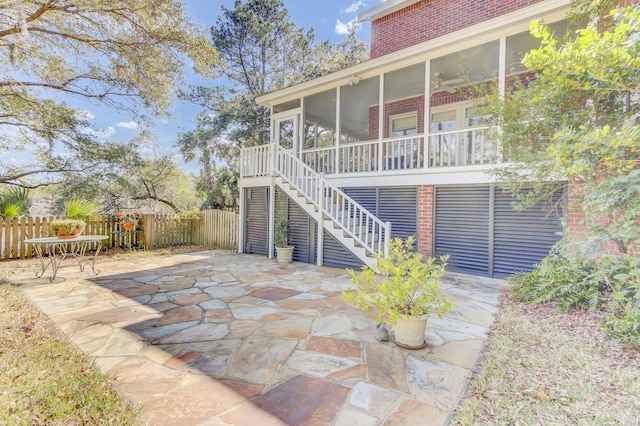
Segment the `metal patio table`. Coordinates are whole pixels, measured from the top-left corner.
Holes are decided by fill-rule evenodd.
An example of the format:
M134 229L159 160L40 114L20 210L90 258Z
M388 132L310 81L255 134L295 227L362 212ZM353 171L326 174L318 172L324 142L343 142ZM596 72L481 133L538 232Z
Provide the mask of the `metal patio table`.
M95 261L102 247L102 243L110 237L103 235L81 235L72 239L63 239L56 237L26 239L25 243L33 245L35 251L41 263L41 271L36 272L36 277L41 278L51 264L52 272L52 276L48 279L52 282L56 277L58 269L64 260L68 258L73 258L77 261L80 271L84 271L84 262L87 251L94 243L96 246L95 252L90 260L91 271L96 275L101 271L95 269Z

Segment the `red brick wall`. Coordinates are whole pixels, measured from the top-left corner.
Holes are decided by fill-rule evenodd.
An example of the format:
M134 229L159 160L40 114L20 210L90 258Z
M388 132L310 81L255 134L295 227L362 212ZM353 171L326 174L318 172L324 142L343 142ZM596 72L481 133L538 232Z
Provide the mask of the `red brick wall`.
M586 214L581 208L582 204L581 200L582 196L582 185L579 183L570 183L567 190L568 198L567 232L567 238L571 241L579 240L588 232L587 224L585 224ZM603 253L609 254L613 256L619 256L620 252L616 243L610 240L602 249ZM606 224L606 219L601 219L600 224Z
M433 209L434 205L433 201L434 193L434 187L431 185L422 185L418 187L418 203L417 246L418 252L422 254L425 258L433 255L432 251L433 245L433 235L434 231L433 222Z
M451 93L444 91L440 91L442 92L437 92L432 95L430 103L431 107L435 107L445 105L452 103L459 102L465 100L465 96L464 96L458 91Z
M567 193L568 199L567 235L570 240L571 240L579 237L585 233L586 229L584 222L586 215L580 208L581 201L580 185L578 184L572 183L568 185Z
M379 122L379 108L377 104L373 106L369 107L369 140L373 140L378 138Z
M383 137L385 138L389 137L389 120L391 116L414 112L417 112L417 120L418 124L417 133L424 133L424 95L411 98L385 103ZM377 105L376 105L369 108L369 139L378 139L379 110Z
M506 14L541 1L542 0L422 0L410 6L373 21L371 25L371 58L375 58L464 28L498 16Z

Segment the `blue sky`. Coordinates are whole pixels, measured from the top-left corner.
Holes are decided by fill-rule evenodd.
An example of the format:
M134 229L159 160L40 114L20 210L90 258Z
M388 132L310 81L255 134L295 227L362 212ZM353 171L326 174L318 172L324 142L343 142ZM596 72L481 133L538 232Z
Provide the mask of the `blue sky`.
M302 28L314 28L317 41L328 39L335 43L343 39L346 26L356 18L356 14L382 1L380 0L284 0L285 6L288 10L292 21ZM192 119L199 111L198 107L184 102L177 102L173 111L174 116L167 120L159 120L154 132L164 152L155 153L162 154L177 151L172 148L179 132L193 129ZM87 113L101 130L98 135L105 139L127 141L137 133L138 127L132 117L104 108L91 108ZM223 5L228 8L233 8L234 0L184 0L189 16L206 29L214 25ZM358 37L368 44L370 40L370 24L367 22L359 27ZM199 85L216 84L211 80L203 79L192 75L187 83ZM194 164L187 164L182 167L195 172L198 167Z

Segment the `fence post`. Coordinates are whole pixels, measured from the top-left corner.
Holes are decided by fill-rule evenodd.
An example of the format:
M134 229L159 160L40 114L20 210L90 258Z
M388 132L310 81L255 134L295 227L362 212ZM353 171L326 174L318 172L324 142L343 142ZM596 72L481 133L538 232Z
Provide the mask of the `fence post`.
M149 249L153 248L153 243L154 239L153 232L153 228L154 216L146 213L143 217L143 227L144 241L145 249Z

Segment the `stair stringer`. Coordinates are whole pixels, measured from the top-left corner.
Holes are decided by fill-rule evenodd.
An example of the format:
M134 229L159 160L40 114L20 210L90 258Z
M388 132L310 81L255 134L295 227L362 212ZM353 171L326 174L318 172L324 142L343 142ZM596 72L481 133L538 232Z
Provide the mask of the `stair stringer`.
M345 232L345 228L342 224L323 213L323 219L321 224L322 228L338 240L341 244L361 261L368 266L373 267L375 263L375 259L363 246L356 244L355 239L350 236ZM275 184L280 189L311 217L317 218L319 207L306 197L293 188L281 176L275 177Z

